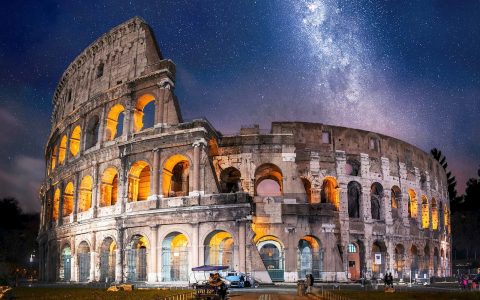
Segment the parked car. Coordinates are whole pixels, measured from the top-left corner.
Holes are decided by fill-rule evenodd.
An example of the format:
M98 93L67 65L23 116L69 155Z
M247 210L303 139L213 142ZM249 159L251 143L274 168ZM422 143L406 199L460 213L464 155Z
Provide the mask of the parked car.
M230 287L237 287L242 288L246 286L246 277L244 273L238 272L227 272L225 279L229 281L230 283Z

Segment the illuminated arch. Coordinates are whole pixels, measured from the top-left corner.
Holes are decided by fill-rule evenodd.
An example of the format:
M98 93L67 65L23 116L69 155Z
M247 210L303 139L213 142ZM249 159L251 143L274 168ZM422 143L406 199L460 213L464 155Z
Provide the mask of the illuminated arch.
M431 216L432 230L438 230L438 221L439 223L438 216L438 210L437 203L436 199L432 197L431 210Z
M63 164L65 160L66 156L66 150L67 139L66 135L63 135L60 142L60 145L58 159L58 164Z
M100 282L110 282L115 280L116 255L117 246L115 241L112 237L108 237L103 240L100 249Z
M92 195L93 181L92 177L87 175L88 176L83 177L80 184L79 199L79 212L84 212L90 209L91 208L92 200Z
M138 281L147 281L147 262L148 264L147 255L147 249L149 248L149 244L147 238L142 235L137 234L133 235L131 240L126 251L127 259L127 280L131 282Z
M409 198L408 209L409 217L415 219L418 217L418 203L416 194L414 190L413 189L409 189L408 192Z
M123 115L125 110L124 106L120 104L115 104L110 110L107 116L105 127L105 138L108 142L109 141L113 140L122 134L124 130L123 128L123 124L119 124L119 119L121 114ZM122 128L121 132L118 130Z
M54 193L53 202L53 208L52 217L53 221L56 221L58 219L59 215L59 211L60 207L59 202L60 204L60 189L58 188L56 188Z
M330 203L334 205L337 211L339 208L340 201L339 194L339 188L337 182L335 178L331 176L327 176L323 181L321 191L321 202L324 203Z
M307 235L300 239L298 243L297 259L298 271L298 278L305 278L307 274L312 274L316 278L320 278L323 265L323 260L320 241L318 238L310 235Z
M144 161L138 161L131 165L128 177L128 197L129 201L139 201L146 200L150 194L150 167L148 163Z
M51 155L51 171L53 171L55 169L57 160L57 154L58 146L56 143L53 147Z
M446 203L444 205L444 225L445 229L448 234L450 233L450 222L449 209Z
M190 164L189 160L186 156L179 154L175 154L167 159L164 164L162 175L162 192L165 197L186 196L189 192L189 168Z
M144 110L146 106L150 103L155 100L155 97L151 94L145 94L138 98L134 113L134 118L133 116L134 122L134 132L137 132L143 129L144 125L143 119L144 117Z
M79 276L79 282L85 282L89 281L90 277L90 261L91 257L90 248L89 244L85 241L82 241L79 245L76 252L77 252L78 258L77 257Z
M115 205L117 201L118 193L118 174L117 170L113 167L109 167L103 172L101 184L101 194L100 205L101 207Z
M261 258L270 276L272 281L284 281L284 245L278 238L274 236L269 235L261 238L257 241L257 248L259 252Z
M81 129L80 125L77 125L73 130L71 134L70 141L70 152L73 157L74 157L79 153L81 144Z
M401 217L402 213L402 209L400 208L402 207L401 202L402 197L400 188L397 186L393 186L391 189L391 203L392 217L393 219L397 219Z
M68 182L68 183L65 188L63 198L64 198L63 205L63 216L67 216L71 214L73 211L73 206L74 190L74 186L72 182Z
M234 266L234 240L232 236L229 232L221 230L215 230L208 235L205 239L204 244L204 265L217 265L230 266L233 270Z
M165 236L162 242L162 281L184 281L188 279L188 270L189 242L186 235L177 231L174 231Z
M422 228L427 229L429 228L430 224L430 220L429 205L428 198L424 195L422 195Z

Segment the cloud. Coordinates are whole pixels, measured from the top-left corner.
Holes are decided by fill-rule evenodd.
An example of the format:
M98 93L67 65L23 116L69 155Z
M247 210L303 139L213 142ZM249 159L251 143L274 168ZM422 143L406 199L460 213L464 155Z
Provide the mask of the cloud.
M23 127L18 119L9 111L3 108L0 108L0 145L4 145L9 143L12 141L11 134L15 132L18 133L19 130L23 130Z
M38 195L41 182L44 177L44 160L23 155L19 155L14 158L9 166L5 169L0 169L0 198L9 197L13 197L17 199L25 212L38 212L40 208L40 203Z

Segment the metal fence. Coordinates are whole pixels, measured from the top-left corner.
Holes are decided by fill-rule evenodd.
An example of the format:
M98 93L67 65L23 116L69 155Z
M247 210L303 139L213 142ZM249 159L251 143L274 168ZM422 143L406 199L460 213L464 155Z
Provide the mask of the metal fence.
M115 266L116 260L115 253L105 252L101 252L100 255L100 282L111 282L115 280Z
M86 282L89 280L90 274L90 252L86 252L88 253L79 253L78 255L79 275L79 282Z
M147 273L147 254L145 248L141 248L137 249L131 249L127 250L127 279L129 282L138 281L146 281Z

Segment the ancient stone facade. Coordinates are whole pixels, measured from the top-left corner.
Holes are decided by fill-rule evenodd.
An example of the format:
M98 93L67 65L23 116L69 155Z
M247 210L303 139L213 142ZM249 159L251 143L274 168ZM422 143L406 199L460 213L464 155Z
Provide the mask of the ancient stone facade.
M238 135L224 136L206 120L183 121L175 94L175 65L162 57L150 28L140 18L133 18L108 32L92 44L73 61L63 75L55 92L51 133L46 148L46 178L41 191L42 210L39 237L40 279L44 281L124 281L152 284L189 281L192 267L205 264L222 265L250 274L261 282L282 281L293 282L311 272L317 279L345 281L392 272L396 278L451 275L450 225L446 177L443 169L431 156L409 144L387 136L355 129L301 122L274 122L269 133L261 132L257 126L242 128Z

